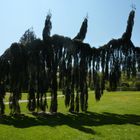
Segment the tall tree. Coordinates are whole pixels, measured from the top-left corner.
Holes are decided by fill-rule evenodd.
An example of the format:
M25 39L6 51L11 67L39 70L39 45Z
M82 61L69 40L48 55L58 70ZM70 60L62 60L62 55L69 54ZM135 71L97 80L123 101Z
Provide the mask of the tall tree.
M45 26L43 30L43 41L35 38L34 34L31 30L27 30L21 39L20 43L13 43L10 48L6 50L4 54L0 58L0 114L4 114L4 105L3 101L7 85L10 87L10 104L11 114L20 113L19 99L21 98L21 93L24 86L24 82L28 80L26 88L29 93L28 100L28 109L31 111L35 111L37 107L37 111L45 111L47 104L46 97L45 93L49 90L51 91L51 95L50 112L57 112L58 104L57 98L58 84L59 80L61 87L65 94L65 105L69 107L69 112L79 111L80 106L82 111L86 111L88 106L88 78L93 81L95 92L95 96L96 100L100 100L101 96L102 96L106 81L110 83L110 87L112 90L116 90L121 74L122 69L129 76L133 75L135 72L140 70L140 60L139 56L140 52L140 49L135 47L131 41L131 37L135 12L131 10L128 20L128 24L125 32L121 38L117 39L113 39L103 46L96 49L92 47L88 44L82 42L86 36L88 19L86 17L83 22L80 31L77 36L73 40L67 37L56 35L50 37L50 32L52 27L51 22L51 14L48 14L45 22ZM25 72L27 75L27 80L25 80ZM10 81L7 83L7 79ZM87 73L90 71L90 74Z
M49 12L46 18L45 22L45 26L43 30L42 37L43 35L43 41L45 41L50 37L52 26L51 20L51 16L52 16L50 12Z
M129 40L131 40L132 33L134 22L135 12L136 11L132 10L129 15L128 22L127 20L127 25L125 33L122 35L122 39Z
M28 28L30 29L26 30L22 37L20 39L19 43L23 44L24 46L32 42L36 39L36 36L33 30L33 28Z
M87 31L88 25L88 17L86 17L83 22L80 29L79 33L73 38L76 40L84 41L83 40L85 39Z

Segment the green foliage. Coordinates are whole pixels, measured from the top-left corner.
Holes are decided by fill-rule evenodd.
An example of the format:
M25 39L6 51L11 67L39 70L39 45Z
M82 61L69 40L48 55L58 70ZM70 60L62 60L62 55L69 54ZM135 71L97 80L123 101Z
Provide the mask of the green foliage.
M77 112L81 110L86 112L88 107L88 89L92 82L95 92L95 98L98 102L103 95L103 91L105 88L105 82L109 83L108 89L111 91L116 91L121 79L121 73L124 73L127 77L129 79L136 76L136 72L138 71L139 67L139 58L137 57L139 54L139 49L134 46L131 40L131 35L132 31L135 12L131 11L129 16L127 29L122 38L117 39L113 39L103 46L96 48L92 47L88 44L83 42L87 32L88 21L87 16L84 20L77 36L73 39L66 37L57 35L49 36L52 28L51 18L51 14L49 13L46 18L45 22L45 26L43 30L43 40L39 39L36 39L34 33L31 29L27 30L21 39L19 43L13 43L5 52L0 58L0 82L3 82L5 86L4 88L8 86L10 93L10 102L9 106L11 110L11 114L19 114L20 110L19 101L21 97L21 93L24 91L28 92L28 107L29 111L45 112L47 107L46 93L49 89L51 93L51 98L50 113L56 113L58 109L57 93L59 88L61 88L65 94L65 104L69 109L70 112ZM0 97L0 110L3 110L3 94L1 90Z
M132 31L134 23L134 21L135 11L132 10L129 15L129 19L128 17L126 32L123 34L122 38L126 40L130 40L132 35Z
M4 101L3 101L5 97L5 90L4 83L2 81L0 84L0 115L3 115L5 111L5 108Z
M52 17L51 13L48 13L48 14L45 21L45 26L43 30L42 37L43 35L43 40L45 41L49 38L52 27L51 19L51 15Z
M86 17L83 22L80 29L79 33L77 35L74 39L82 41L85 39L87 31L88 23L88 18Z
M140 91L140 81L136 81L135 84L136 89L139 91Z
M33 28L31 28L26 31L25 32L21 38L20 39L19 43L23 44L25 46L30 43L34 41L35 39L36 41L36 36L33 30Z

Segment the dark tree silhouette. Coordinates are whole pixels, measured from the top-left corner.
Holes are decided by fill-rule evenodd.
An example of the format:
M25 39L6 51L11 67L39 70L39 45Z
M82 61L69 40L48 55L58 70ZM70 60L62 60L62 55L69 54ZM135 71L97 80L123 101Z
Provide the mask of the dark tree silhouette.
M33 30L33 28L31 28L26 31L25 32L21 38L20 39L19 43L23 44L25 46L30 43L34 41L35 39L36 41L36 36Z
M0 115L3 115L4 114L5 106L3 101L5 96L5 86L3 82L1 80L0 87Z
M58 108L57 93L58 89L62 91L65 97L65 103L66 107L69 107L69 111L72 112L87 111L88 105L88 90L89 86L93 85L95 92L95 97L97 101L99 101L103 93L105 86L105 82L109 82L110 86L110 90L116 90L121 76L122 71L128 78L136 76L136 72L140 71L140 47L135 47L131 40L132 32L134 21L135 12L136 11L132 10L129 15L126 30L120 39L113 39L106 44L98 48L92 47L88 44L83 42L86 35L87 29L88 20L86 17L83 22L79 32L75 38L71 39L67 37L56 35L50 36L52 26L51 19L51 14L49 13L46 18L45 22L45 26L43 30L43 40L37 39L33 31L29 29L25 33L21 38L19 43L13 43L0 57L0 114L4 114L4 104L3 100L5 96L5 92L10 91L9 106L12 114L19 114L20 112L19 100L21 99L21 92L28 92L28 104L27 106L30 112L38 111L37 112L41 111L45 112L47 107L47 98L46 100L48 89L51 93L50 113L56 113Z
M132 10L129 15L129 19L128 17L126 32L122 35L122 39L127 40L131 40L132 32L133 27L134 23L134 20L135 12L136 11Z
M45 21L45 26L43 30L42 37L43 35L43 40L45 41L50 37L52 26L51 19L51 15L52 17L51 13L48 13L48 14Z
M82 24L79 32L74 39L82 41L85 39L87 31L88 23L88 17L86 17L83 22Z
M9 60L9 79L10 89L11 95L10 93L9 104L10 102L9 106L11 110L11 114L19 114L20 112L20 107L18 102L21 98L21 94L22 90L21 92L23 81L23 76L24 68L21 62L24 61L24 57L22 51L23 46L19 44L15 43L13 43L10 48L10 54L11 56Z

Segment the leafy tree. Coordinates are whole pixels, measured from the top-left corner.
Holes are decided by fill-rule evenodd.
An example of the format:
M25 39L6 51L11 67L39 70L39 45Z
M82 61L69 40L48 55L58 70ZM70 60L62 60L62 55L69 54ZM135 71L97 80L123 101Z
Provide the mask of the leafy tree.
M33 28L29 28L31 29L26 30L22 37L20 39L19 43L23 44L25 46L30 43L34 41L35 39L36 41L36 36L33 30Z
M5 111L5 107L3 99L4 99L5 95L5 90L4 83L2 81L0 84L0 115L3 115Z
M83 22L80 29L79 33L73 38L76 40L84 41L83 40L85 39L87 31L88 23L88 17L86 17Z
M121 71L129 77L135 76L135 74L140 68L140 61L139 57L140 53L140 49L134 46L131 40L131 35L132 31L135 12L131 10L129 17L126 31L121 38L117 39L113 39L103 46L96 48L90 46L89 44L83 43L87 30L87 24L88 20L86 16L83 22L79 32L75 38L71 39L67 37L56 35L50 36L50 32L52 27L51 20L51 14L48 14L45 22L45 26L43 30L43 40L37 39L36 38L32 30L27 30L21 39L19 43L13 43L5 52L0 58L0 114L4 114L4 106L3 101L5 94L7 84L10 86L10 102L9 106L11 110L11 114L19 114L20 112L19 100L24 88L28 93L28 109L31 111L35 111L37 108L37 112L41 111L45 112L47 106L46 93L49 89L51 93L50 113L57 113L58 104L57 97L58 85L58 81L61 88L65 96L65 103L66 107L69 107L69 112L79 112L81 106L81 111L87 111L88 105L88 83L87 79L89 79L89 84L92 81L95 91L95 97L97 101L101 99L106 82L109 83L111 90L116 90L117 87L122 74L121 75ZM25 81L27 81L27 86L24 85Z
M45 26L43 30L42 37L43 35L43 41L45 41L50 37L52 26L51 20L51 16L52 16L50 12L49 12L46 18L45 22Z
M134 23L134 20L135 12L136 11L132 10L129 15L127 23L126 32L122 35L122 39L130 40L132 35L132 31Z

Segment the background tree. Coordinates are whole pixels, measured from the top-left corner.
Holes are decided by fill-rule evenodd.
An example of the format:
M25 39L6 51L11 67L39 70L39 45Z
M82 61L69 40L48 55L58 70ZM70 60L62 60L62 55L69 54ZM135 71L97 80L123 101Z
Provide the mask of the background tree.
M19 43L23 44L25 46L30 43L34 41L35 39L36 41L36 36L33 30L33 28L28 28L30 29L26 30L22 37L20 38Z
M52 16L50 12L49 12L46 18L45 22L45 26L43 30L42 37L43 35L43 41L45 41L50 37L52 26L51 20L51 16Z
M85 39L87 31L88 25L88 17L86 17L83 22L80 29L79 33L74 37L74 40L78 40L83 41Z

